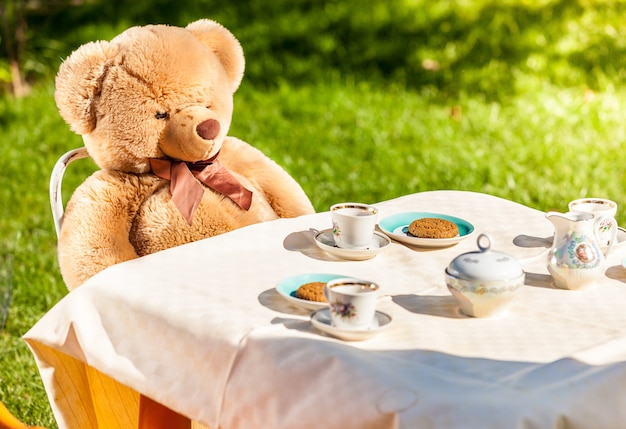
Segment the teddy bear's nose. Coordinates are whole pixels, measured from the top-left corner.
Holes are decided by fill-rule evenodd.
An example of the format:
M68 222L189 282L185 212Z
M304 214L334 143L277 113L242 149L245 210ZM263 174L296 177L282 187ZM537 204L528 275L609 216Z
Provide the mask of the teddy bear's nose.
M220 125L218 121L214 119L208 119L204 121L197 125L196 130L197 134L204 139L209 140L213 140L219 134L220 130Z

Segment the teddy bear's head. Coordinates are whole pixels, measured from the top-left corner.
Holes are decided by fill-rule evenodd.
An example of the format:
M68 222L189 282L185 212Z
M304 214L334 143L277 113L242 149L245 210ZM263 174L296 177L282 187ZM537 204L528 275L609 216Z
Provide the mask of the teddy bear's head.
M76 50L61 64L56 80L55 100L62 116L76 133L81 134L90 155L100 168L137 173L150 172L149 158L166 158L190 162L205 161L218 153L229 128L233 109L233 95L243 78L244 58L240 44L228 30L213 21L204 19L192 23L184 28L162 25L153 25L129 28L109 42L103 41L87 43Z

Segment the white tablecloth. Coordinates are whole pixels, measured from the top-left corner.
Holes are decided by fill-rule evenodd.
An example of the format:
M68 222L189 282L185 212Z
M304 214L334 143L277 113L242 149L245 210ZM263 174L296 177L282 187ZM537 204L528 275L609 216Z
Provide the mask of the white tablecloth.
M554 229L540 211L485 194L454 191L432 191L378 203L381 217L407 211L426 211L450 214L471 222L477 228L474 237L444 249L422 249L393 242L388 250L367 261L341 261L318 249L313 240L314 231L331 227L329 212L259 224L114 266L98 274L58 303L24 336L34 353L59 426L77 429L93 418L92 402L86 396L114 395L116 389L130 388L214 429L287 428L556 428L626 428L626 270L621 265L626 249L619 244L610 256L605 278L597 288L585 292L555 289L544 265ZM310 324L309 313L288 302L274 290L276 283L287 276L316 272L345 274L376 281L388 297L378 307L395 319L389 329L367 341L347 342L321 334ZM493 236L492 248L516 257L524 266L527 280L507 317L496 319L464 317L444 285L443 269L456 255L477 249L475 237L482 232ZM93 369L114 381L95 384L88 372Z

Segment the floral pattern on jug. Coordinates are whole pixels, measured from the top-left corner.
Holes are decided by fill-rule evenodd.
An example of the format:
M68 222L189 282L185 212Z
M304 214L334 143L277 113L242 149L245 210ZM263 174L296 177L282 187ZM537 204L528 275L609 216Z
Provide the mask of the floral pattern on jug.
M583 268L596 268L601 262L600 250L598 246L593 246L589 243L586 235L573 233L568 238L569 243L566 249L568 253L569 260L571 260L574 267ZM557 250L557 258L559 257Z

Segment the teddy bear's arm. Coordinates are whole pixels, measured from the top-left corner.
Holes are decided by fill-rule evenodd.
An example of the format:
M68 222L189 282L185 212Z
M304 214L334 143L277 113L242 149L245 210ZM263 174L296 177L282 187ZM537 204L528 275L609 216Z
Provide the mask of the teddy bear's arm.
M220 155L220 160L225 166L233 171L242 175L252 181L257 189L261 191L277 215L282 218L289 218L314 213L315 211L308 197L300 185L280 166L257 149L243 141L232 137L227 137L222 147Z
M153 189L146 180L136 175L99 171L91 176L76 189L69 202L65 212L58 245L58 256L61 273L68 288L72 290L100 271L112 265L139 257L129 239L132 221L140 204Z

